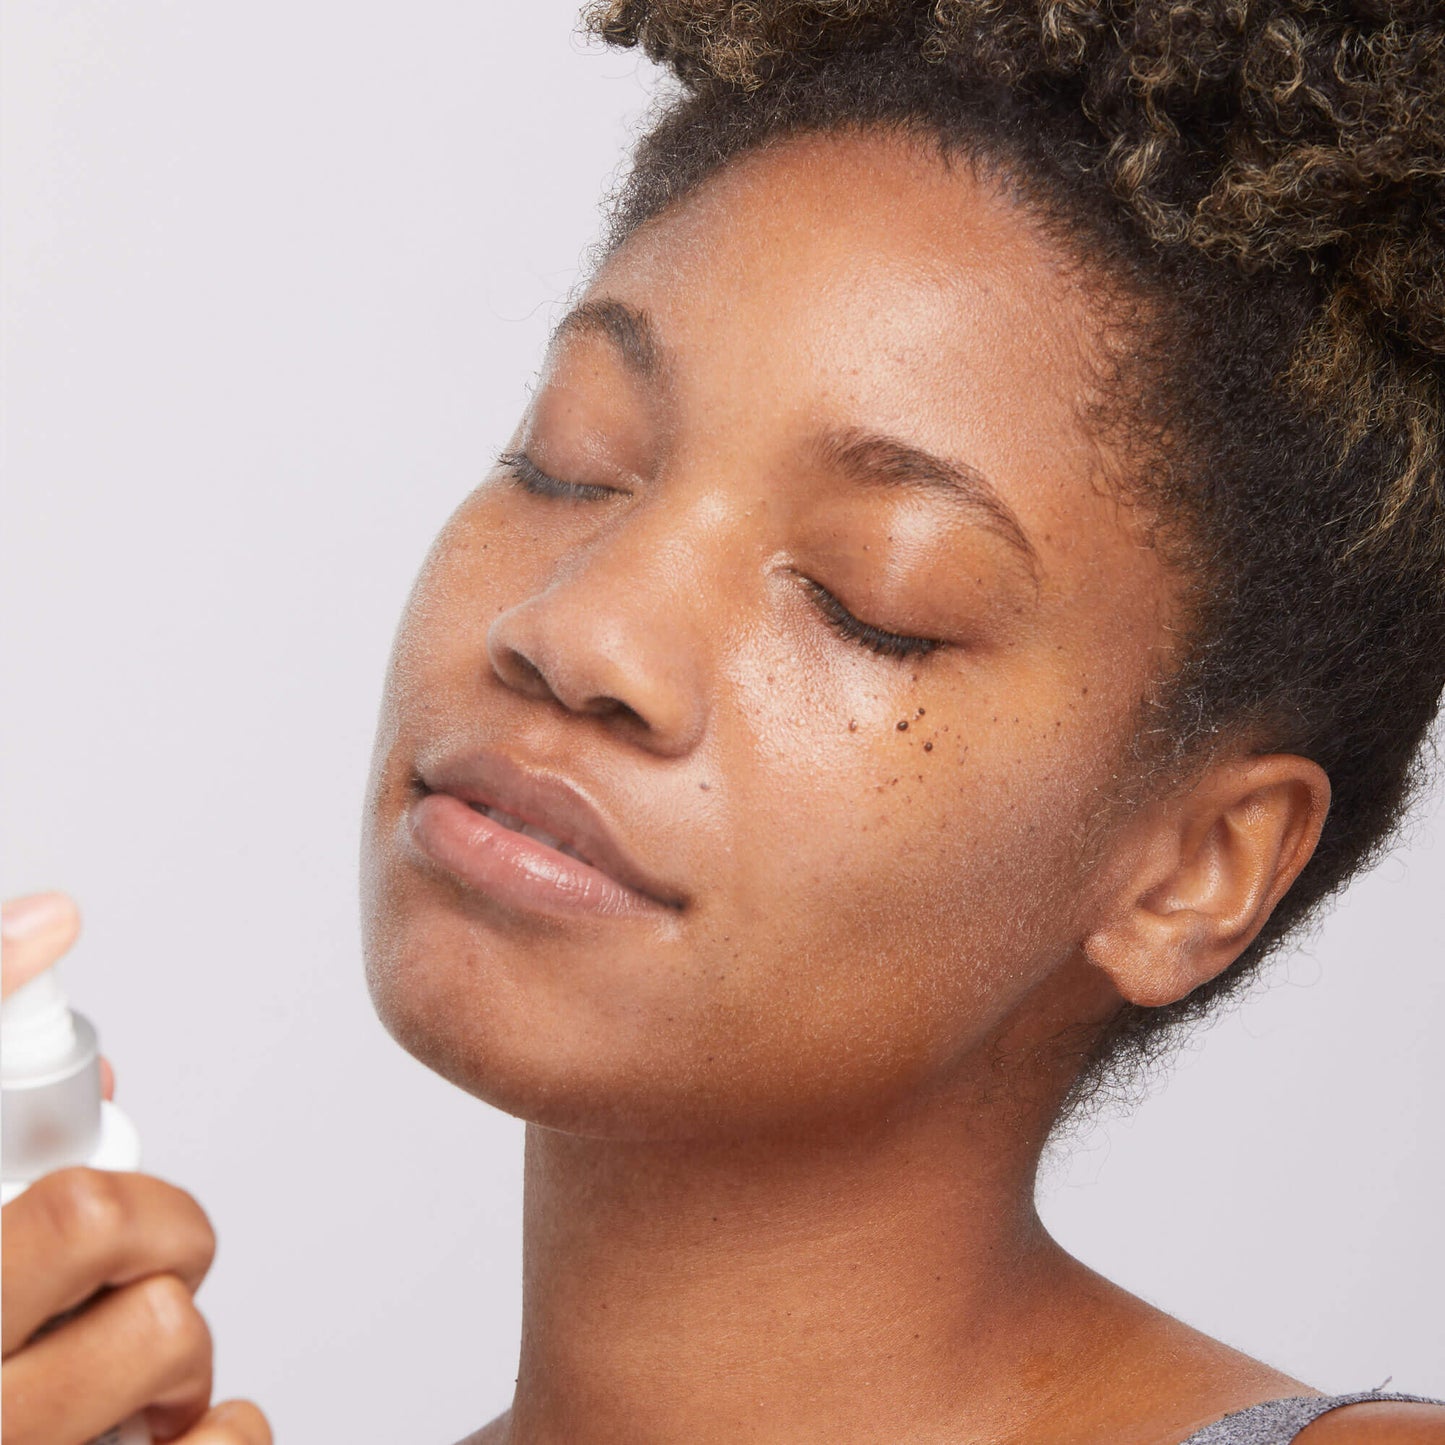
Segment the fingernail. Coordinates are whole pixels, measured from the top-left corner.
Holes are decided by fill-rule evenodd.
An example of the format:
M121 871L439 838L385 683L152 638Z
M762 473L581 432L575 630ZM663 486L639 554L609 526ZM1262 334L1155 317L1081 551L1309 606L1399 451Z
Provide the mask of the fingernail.
M64 899L52 894L25 897L5 903L0 911L0 931L5 938L17 941L27 938L59 924L64 920L67 909Z

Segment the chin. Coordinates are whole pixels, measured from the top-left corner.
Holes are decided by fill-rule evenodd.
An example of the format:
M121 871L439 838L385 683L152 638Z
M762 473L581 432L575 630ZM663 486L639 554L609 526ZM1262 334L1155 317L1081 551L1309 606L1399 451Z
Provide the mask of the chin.
M425 917L409 917L395 906L368 909L364 948L367 984L375 1012L391 1036L418 1061L477 1099L532 1124L585 1135L637 1139L675 1136L703 1125L706 1091L688 1060L694 1056L687 1037L624 984L639 973L638 960L594 955L578 959L576 945L564 952L543 938L519 939L448 910L427 910Z
M419 1062L475 1098L528 1123L580 1136L641 1142L738 1142L771 1136L819 1139L831 1128L852 1131L895 1110L920 1082L895 1059L876 1058L868 1070L848 1075L841 1046L831 1055L790 1035L770 1040L735 1014L720 1029L715 1008L689 1016L685 1002L668 1009L615 988L605 999L588 990L553 990L519 978L495 952L480 944L383 938L384 930L370 934L366 958L368 986L375 1010L391 1036Z

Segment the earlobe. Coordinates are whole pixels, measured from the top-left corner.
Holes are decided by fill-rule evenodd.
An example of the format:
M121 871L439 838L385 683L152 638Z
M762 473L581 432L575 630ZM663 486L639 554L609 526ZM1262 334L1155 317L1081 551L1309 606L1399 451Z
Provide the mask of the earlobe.
M1152 1008L1176 1001L1227 968L1254 939L1314 851L1328 810L1331 787L1319 765L1293 754L1271 754L1217 762L1187 793L1163 801L1141 814L1123 841L1122 865L1103 919L1083 941L1084 954L1130 1002Z

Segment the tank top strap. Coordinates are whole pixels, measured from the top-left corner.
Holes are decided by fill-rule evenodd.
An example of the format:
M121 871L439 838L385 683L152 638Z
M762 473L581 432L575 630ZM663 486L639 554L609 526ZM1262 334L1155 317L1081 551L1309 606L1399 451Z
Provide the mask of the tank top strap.
M1341 1395L1287 1397L1261 1403L1227 1415L1188 1437L1181 1445L1289 1445L1306 1426L1333 1409L1356 1403L1383 1401L1398 1401L1441 1405L1445 1401L1407 1394L1371 1390Z

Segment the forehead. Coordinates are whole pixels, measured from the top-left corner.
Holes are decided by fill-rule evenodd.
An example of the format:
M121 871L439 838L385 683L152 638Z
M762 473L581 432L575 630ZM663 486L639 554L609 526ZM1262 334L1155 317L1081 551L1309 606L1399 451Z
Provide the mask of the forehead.
M1092 435L1079 417L1090 380L1086 342L1095 326L1079 272L996 183L979 177L961 160L947 165L929 145L906 137L863 133L796 137L733 161L678 204L639 229L609 261L592 289L630 297L649 312L676 367L677 400L697 421L710 417L720 429L794 424L822 413L888 431L906 430L919 445L960 447L974 465L1023 461L1036 449L1058 458L1062 446L1086 469L1097 459Z

